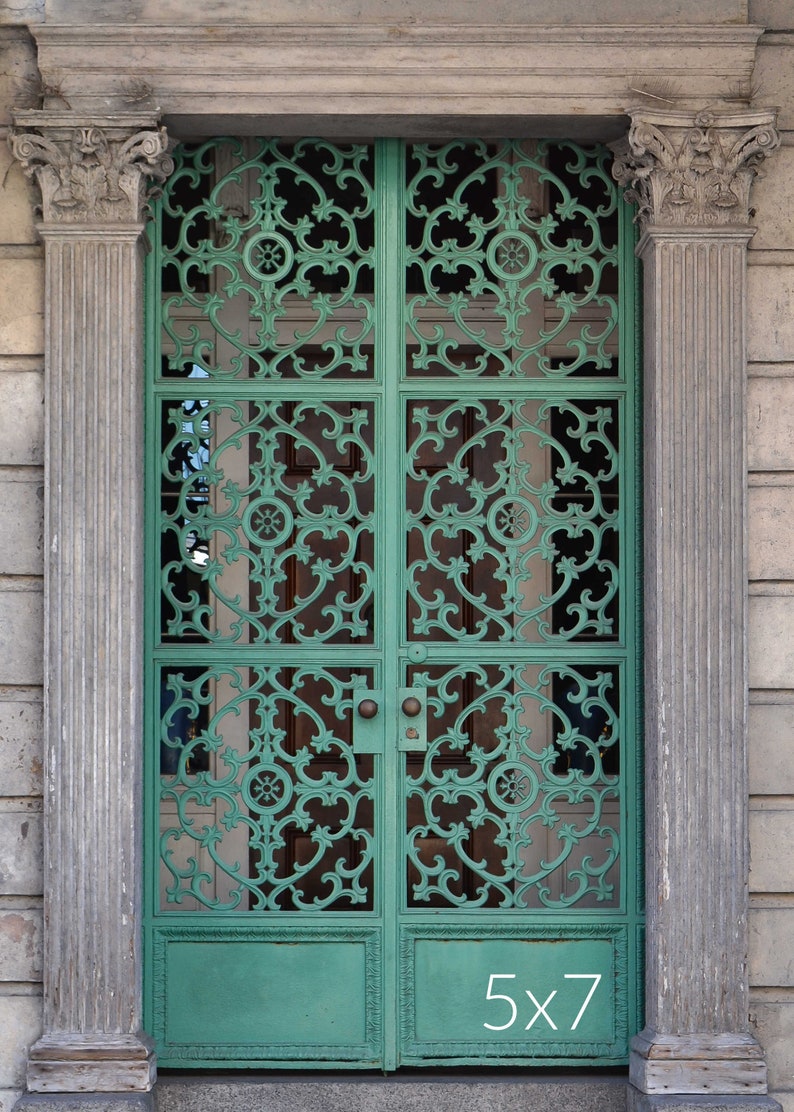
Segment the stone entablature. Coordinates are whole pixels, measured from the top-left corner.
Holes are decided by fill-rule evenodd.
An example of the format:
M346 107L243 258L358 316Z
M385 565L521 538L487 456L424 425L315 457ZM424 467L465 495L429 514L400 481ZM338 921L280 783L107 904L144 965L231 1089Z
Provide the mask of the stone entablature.
M671 104L684 94L705 105L729 96L750 96L757 42L763 28L738 22L681 25L657 23L550 24L526 16L507 24L482 7L478 22L461 22L452 6L449 19L434 22L404 18L402 7L382 22L366 22L366 12L341 23L316 11L312 19L201 22L193 5L188 19L169 23L112 21L54 22L52 18L34 29L46 107L98 114L159 106L171 134L180 138L224 134L310 135L320 130L338 135L564 135L570 139L616 138L625 131L625 104L647 97L649 105Z

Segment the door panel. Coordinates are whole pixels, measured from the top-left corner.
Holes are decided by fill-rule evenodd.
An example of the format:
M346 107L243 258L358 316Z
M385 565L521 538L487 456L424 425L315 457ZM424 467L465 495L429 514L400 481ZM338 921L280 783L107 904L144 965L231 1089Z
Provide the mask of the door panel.
M534 141L351 145L244 139L182 149L159 209L149 269L148 513L149 612L146 946L150 969L146 1016L163 1066L376 1067L454 1063L536 1064L624 1062L637 1008L640 907L636 880L638 831L636 413L632 235L600 152Z

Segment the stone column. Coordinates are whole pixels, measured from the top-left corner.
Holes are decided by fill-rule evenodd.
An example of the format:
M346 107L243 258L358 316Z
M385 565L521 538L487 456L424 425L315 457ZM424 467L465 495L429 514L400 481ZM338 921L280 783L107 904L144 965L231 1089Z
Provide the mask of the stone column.
M645 640L647 937L646 952L646 1029L632 1042L629 1105L634 1109L686 1109L707 1105L740 1109L779 1108L768 1096L763 1051L749 1032L747 964L748 786L746 766L747 628L745 405L745 298L750 186L762 159L779 144L772 111L661 111L642 108L632 111L628 138L616 147L615 176L639 203L645 298Z
M65 112L18 112L11 149L40 187L43 221L38 225L46 256L46 338L45 685L44 1036L30 1050L27 1083L30 1094L109 1093L101 1108L150 1107L156 1068L150 1041L141 1032L140 818L141 814L143 505L142 239L146 185L170 172L166 135L149 113L83 118ZM26 1096L17 1107L40 1106L45 1098ZM80 1108L79 1098L68 1098L68 1108Z

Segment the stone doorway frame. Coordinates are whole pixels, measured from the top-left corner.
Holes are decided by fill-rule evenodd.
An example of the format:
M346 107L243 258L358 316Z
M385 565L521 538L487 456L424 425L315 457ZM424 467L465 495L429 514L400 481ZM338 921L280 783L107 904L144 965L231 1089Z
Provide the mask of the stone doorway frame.
M615 174L640 200L645 296L645 574L647 863L646 1028L632 1046L629 1094L633 1109L715 1107L770 1109L763 1052L749 1033L746 957L747 907L745 357L744 323L750 187L760 162L777 146L774 112L728 101L723 73L749 80L760 27L687 27L684 47L676 28L402 28L228 28L208 42L205 28L159 26L145 34L145 82L132 48L141 44L142 27L113 24L91 28L44 25L36 32L43 83L57 73L60 103L16 113L13 151L40 189L46 274L46 457L45 720L46 726L44 1035L30 1051L27 1094L16 1107L81 1106L78 1094L108 1094L102 1107L150 1107L157 1069L150 1041L141 1031L140 800L142 561L136 547L142 534L142 237L147 186L171 172L164 118L176 137L227 131L360 134L440 134L566 134L573 138L617 139ZM688 98L654 108L655 66L668 77L673 49ZM142 89L140 110L128 112L131 83ZM626 108L628 90L649 90L642 104ZM231 49L245 78L237 82L228 64ZM266 42L271 70L255 56ZM450 47L439 67L439 41Z

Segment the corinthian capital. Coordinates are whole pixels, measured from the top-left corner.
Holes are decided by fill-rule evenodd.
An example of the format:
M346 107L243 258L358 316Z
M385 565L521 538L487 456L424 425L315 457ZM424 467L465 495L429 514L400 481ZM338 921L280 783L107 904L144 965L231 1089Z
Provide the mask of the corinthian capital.
M164 181L173 168L165 129L158 127L155 117L139 113L119 114L109 117L78 117L70 114L41 111L17 112L9 141L14 155L21 163L25 173L35 179L40 189L42 214L45 222L67 224L106 223L137 223L143 219L145 202L152 185Z
M629 187L626 198L639 203L638 219L644 230L649 225L697 226L744 225L749 221L749 193L760 164L780 143L773 110L721 111L709 109L697 112L658 110L639 106L629 110L631 124L627 137L612 145L615 154L613 174L618 183Z

